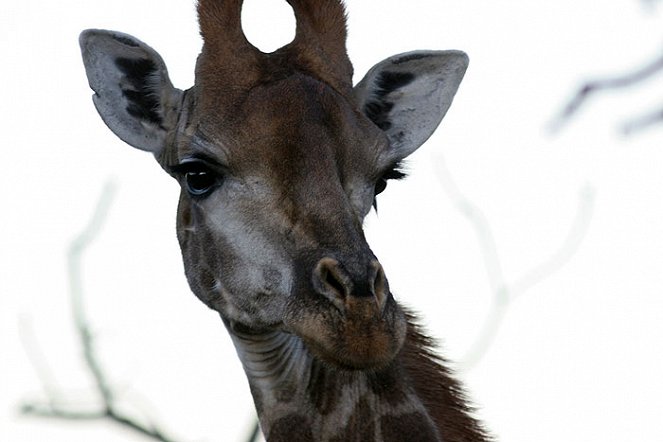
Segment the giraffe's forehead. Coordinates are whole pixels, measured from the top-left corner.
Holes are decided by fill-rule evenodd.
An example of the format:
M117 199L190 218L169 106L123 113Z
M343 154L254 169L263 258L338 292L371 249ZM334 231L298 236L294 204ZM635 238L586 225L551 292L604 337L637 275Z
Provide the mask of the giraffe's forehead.
M295 159L313 158L317 161L324 161L319 152L325 150L332 152L337 165L340 159L346 158L354 164L373 161L387 145L386 137L357 109L356 104L325 83L302 73L295 73L283 78L257 85L234 98L234 103L226 103L218 109L198 109L198 114L207 116L196 124L196 131L205 133L207 138L217 140L216 147L219 155L232 156L229 160L235 163L237 167L258 165L257 159L278 164ZM214 103L223 102L223 97L213 100L205 100Z

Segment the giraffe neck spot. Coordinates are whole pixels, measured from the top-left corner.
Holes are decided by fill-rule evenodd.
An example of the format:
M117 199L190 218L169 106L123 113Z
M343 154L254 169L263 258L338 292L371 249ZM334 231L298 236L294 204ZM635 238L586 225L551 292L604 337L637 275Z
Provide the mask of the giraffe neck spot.
M407 376L398 360L379 371L350 370L333 367L314 358L298 337L282 332L273 332L262 334L239 333L235 330L233 338L247 375L260 417L261 424L270 441L274 440L359 441L381 441L386 430L389 434L401 416L428 430L418 432L435 436L421 441L437 441L437 431L425 407L412 388L406 384ZM398 433L407 440L408 435L403 433ZM305 439L315 433L315 439Z

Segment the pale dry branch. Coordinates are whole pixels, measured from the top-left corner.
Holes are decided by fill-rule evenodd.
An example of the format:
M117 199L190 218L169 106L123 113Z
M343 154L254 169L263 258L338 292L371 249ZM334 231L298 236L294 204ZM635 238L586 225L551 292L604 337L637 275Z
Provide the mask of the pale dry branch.
M81 343L86 364L92 375L100 394L107 409L111 409L114 401L113 394L109 386L103 371L97 361L92 335L85 315L81 266L83 253L98 236L105 221L115 192L113 184L107 184L104 188L91 218L83 230L70 244L67 255L68 273L70 286L71 302L75 324Z
M663 123L663 109L661 109L650 113L645 114L626 122L622 127L622 133L627 136L632 134L636 132L640 132L653 126L657 124Z
M50 417L71 420L109 420L153 439L163 442L175 442L157 426L153 424L146 426L121 412L116 405L114 392L97 358L95 344L85 312L81 266L83 253L96 239L104 224L115 192L115 187L110 182L104 188L91 218L80 234L72 240L67 255L68 273L73 314L75 325L82 347L84 359L102 401L96 410L73 408L66 404L55 385L53 377L31 334L26 332L25 323L22 329L23 342L28 344L26 350L42 384L47 400L45 404L29 403L23 405L20 410L25 414L43 417Z
M504 274L496 242L490 225L480 208L461 192L446 165L443 156L438 156L436 172L449 198L456 207L468 220L473 227L478 240L492 294L490 308L476 339L459 362L459 367L464 370L469 370L476 366L492 346L512 302L521 296L534 286L551 276L569 262L578 249L588 230L593 212L595 197L593 188L588 185L581 189L575 218L564 241L552 255L512 282L508 282Z
M256 442L258 441L261 434L260 428L257 419L256 419L252 428L251 432L248 437L246 442Z
M19 336L24 350L41 384L42 390L45 393L49 407L56 408L56 399L62 397L56 380L46 358L39 345L33 329L31 319L26 315L22 315L19 320L18 327ZM33 406L25 404L21 409L30 408Z
M640 0L641 4L650 11L650 12L655 10L657 6L661 3L661 0Z
M663 70L663 54L660 54L651 61L639 68L625 75L593 80L588 81L581 86L567 103L559 114L549 125L550 132L557 132L574 117L590 97L604 91L622 89L639 84L650 78ZM631 124L626 126L631 132L635 129L646 126L641 124Z

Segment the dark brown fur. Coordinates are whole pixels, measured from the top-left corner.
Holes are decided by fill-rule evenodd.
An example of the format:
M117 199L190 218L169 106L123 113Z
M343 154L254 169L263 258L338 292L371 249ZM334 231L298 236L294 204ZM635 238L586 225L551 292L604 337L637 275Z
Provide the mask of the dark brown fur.
M204 86L205 94L198 97L198 106L214 110L216 119L227 126L232 126L226 121L241 115L237 108L227 109L228 104L242 103L249 90L292 75L296 72L320 81L347 99L352 100L352 66L346 52L346 16L342 2L335 0L287 0L294 10L297 21L297 31L293 42L271 54L263 54L247 41L241 29L240 21L242 0L200 0L198 6L201 31L205 44L196 69L197 84ZM416 392L436 426L443 440L447 442L477 442L489 440L484 431L471 415L473 411L466 401L461 387L433 350L433 342L421 332L414 315L407 313L407 329L405 343L395 361L381 373L377 372L372 376L374 392L389 402L395 404L404 397L403 384L409 384ZM324 369L319 376L312 376L312 397L317 411L323 415L333 409L337 398L329 389L337 389L342 380ZM412 440L434 440L435 435L422 432L419 425L424 417L415 413L400 417L384 417L381 423L383 435L403 434L403 425L412 433ZM287 434L293 429L303 430L293 440L309 440L310 428L303 417L294 417L276 423L270 432L272 436ZM359 421L367 416L354 416L355 421L349 423L341 440L361 440L361 435L357 434ZM314 401L321 388L323 393L319 402ZM322 90L314 95L322 101ZM260 118L268 125L271 118ZM284 106L279 106L278 111L284 113ZM278 115L274 115L271 121L278 121ZM316 333L317 339L324 333ZM349 335L362 335L358 332Z
M407 337L401 355L403 365L411 383L436 425L444 441L463 442L476 442L489 440L487 434L475 419L471 416L474 410L468 404L463 389L458 381L453 378L443 359L433 352L434 344L432 339L423 334L414 315L406 312L408 323Z

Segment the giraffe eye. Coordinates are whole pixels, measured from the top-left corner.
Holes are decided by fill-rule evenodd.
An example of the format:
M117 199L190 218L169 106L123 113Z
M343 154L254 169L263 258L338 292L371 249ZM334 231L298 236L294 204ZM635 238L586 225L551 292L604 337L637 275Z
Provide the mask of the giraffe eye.
M199 197L206 196L218 183L217 177L209 170L188 171L185 175L187 190L192 196Z
M387 185L387 178L383 177L382 177L376 182L375 186L374 195L376 196L383 192L386 189Z
M391 180L399 180L405 178L407 174L402 170L402 163L398 162L392 165L376 182L374 190L374 195L376 196L381 193L386 189L388 181Z
M205 162L197 160L184 162L172 168L173 172L179 175L183 178L183 185L189 194L195 198L202 198L207 196L216 188L221 184L222 176L216 172Z

